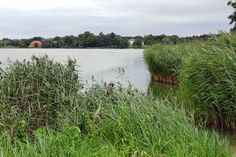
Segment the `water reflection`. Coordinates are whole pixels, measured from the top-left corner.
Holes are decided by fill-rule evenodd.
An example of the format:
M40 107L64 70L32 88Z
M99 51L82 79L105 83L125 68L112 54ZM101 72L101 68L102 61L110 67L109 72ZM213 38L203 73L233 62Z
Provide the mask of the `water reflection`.
M150 81L148 88L148 91L146 91L150 94L151 94L156 97L160 98L164 98L168 97L169 98L175 96L176 96L177 92L177 90L178 86L176 85L171 84L159 83L154 81Z

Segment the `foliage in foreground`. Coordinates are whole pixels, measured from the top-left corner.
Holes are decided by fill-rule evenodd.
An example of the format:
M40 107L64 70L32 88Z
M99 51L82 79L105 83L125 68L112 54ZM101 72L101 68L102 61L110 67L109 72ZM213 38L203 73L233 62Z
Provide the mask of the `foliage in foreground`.
M234 33L232 34L224 35L208 43L207 46L198 53L190 55L184 60L179 79L181 83L181 90L180 90L185 101L187 98L187 104L192 104L191 107L194 107L197 113L197 119L202 118L202 122L206 117L208 125L222 129L236 130L236 120L235 122L236 115L236 55L235 51L236 41L236 37Z
M120 86L106 85L100 86L96 84L89 88L83 93L80 92L76 94L74 90L68 90L77 86L77 81L74 81L74 70L70 70L65 66L59 66L55 62L49 64L48 58L41 58L35 63L15 63L3 73L1 81L12 78L7 76L14 76L13 74L24 73L19 77L14 79L14 81L9 81L1 91L2 98L9 106L18 108L17 110L13 110L16 124L17 124L12 133L1 119L0 148L0 155L5 157L44 156L130 156L134 157L141 156L153 156L200 157L228 157L227 142L216 134L208 132L196 127L191 116L187 116L184 110L179 108L167 101L156 100L151 96L130 89L124 89ZM35 115L21 109L21 104L28 108L33 106L36 113L41 113L41 108L37 108L37 105L46 103L44 111L51 113L51 105L56 103L56 108L61 105L63 109L56 110L57 117L52 116L55 126L51 123L45 127L40 127L28 137L26 130L28 120L24 123L18 123L17 119L34 119ZM31 91L31 88L26 88L23 81L28 81L26 85L36 87L43 91L48 91L52 94L44 96L44 92L39 92L36 99L31 99L27 98L32 94L23 94ZM53 79L53 82L58 81L62 81L60 85L55 88L52 83L50 89L48 83L51 79L52 75L44 75L55 71L59 74L53 73L61 80ZM3 96L8 96L9 92L18 88L23 92L20 97L14 94L7 99ZM33 78L37 80L44 76L47 81L36 85L28 73L34 73ZM5 110L0 110L2 118L12 115L12 112L5 112ZM68 95L73 100L68 106L65 100L69 100L65 96L69 93L73 93ZM37 66L37 62L41 63L45 61L43 70ZM16 100L28 100L20 103ZM57 71L59 67L65 70ZM20 86L14 84L21 82ZM34 107L35 100L38 102ZM21 71L14 70L20 68ZM1 104L1 107L7 107ZM45 99L49 100L48 104ZM43 73L42 75L36 75Z
M167 102L158 102L151 97L144 94L134 92L130 90L126 91L120 88L116 89L111 87L103 87L95 85L85 93L88 94L82 94L78 105L61 113L61 129L54 131L50 129L39 129L34 133L35 137L34 141L26 140L23 142L6 134L0 135L0 152L5 156L70 156L169 156L181 157L186 156L197 157L199 156L204 157L229 156L226 146L226 142L218 137L215 133L209 133L195 127L191 118L187 118L183 109L177 109Z

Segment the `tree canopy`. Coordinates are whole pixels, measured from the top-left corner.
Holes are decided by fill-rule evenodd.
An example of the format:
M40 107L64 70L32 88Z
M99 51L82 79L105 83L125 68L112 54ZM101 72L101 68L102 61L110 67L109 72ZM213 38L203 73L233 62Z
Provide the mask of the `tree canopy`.
M230 14L228 18L231 20L230 23L231 24L235 25L234 26L232 29L234 32L236 29L236 1L228 1L228 6L231 6L234 10L234 11L231 15Z

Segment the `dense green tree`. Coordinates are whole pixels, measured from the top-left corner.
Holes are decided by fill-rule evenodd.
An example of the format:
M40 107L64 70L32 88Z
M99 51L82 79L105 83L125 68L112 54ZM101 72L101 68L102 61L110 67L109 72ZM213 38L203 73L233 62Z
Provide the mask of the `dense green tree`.
M31 41L31 39L20 39L20 41L18 47L23 48L27 48L29 45Z
M76 37L72 35L68 36L63 37L63 41L65 49L66 48L77 48L78 46L78 44L77 37Z
M44 39L41 37L33 37L32 40L36 40L41 41Z
M78 43L79 47L83 48L92 47L96 47L97 43L97 38L93 33L86 31L88 32L84 32L84 33L79 35L78 38Z
M229 1L228 4L230 6L234 9L234 12L228 17L231 21L230 20L230 24L234 24L234 27L231 29L235 31L236 29L236 1Z
M144 45L151 45L155 43L155 37L151 34L152 35L148 35L144 36Z
M21 41L17 39L13 39L12 41L11 39L11 45L12 43L13 47L19 47L20 42Z
M43 48L55 48L53 46L53 42L52 38L50 38L42 40L43 44Z
M164 38L162 38L161 42L164 44L176 44L180 42L180 40L178 36L177 35L173 35L171 36L164 36Z
M107 45L111 48L115 48L117 46L115 46L117 43L118 39L116 38L116 34L112 32L113 33L107 34L108 41Z
M99 32L98 41L98 47L106 47L108 42L108 39L106 35L102 32L100 34Z
M7 38L3 38L1 42L0 43L0 47L13 47L12 40Z
M118 41L116 47L117 48L128 48L129 44L128 39L124 38L123 38L120 36L117 37Z
M143 40L141 36L137 36L137 38L136 36L133 43L133 47L136 48L142 48L143 46Z
M53 48L61 48L65 47L65 45L63 39L64 38L58 37L54 37L52 42L54 42L52 44ZM75 42L76 42L76 41L75 40ZM73 41L73 43L74 43L74 42ZM76 44L75 43L75 45L76 45Z
M155 36L154 37L155 42L160 43L162 43L164 38L167 37L165 34L160 34L162 35L157 36L159 35Z

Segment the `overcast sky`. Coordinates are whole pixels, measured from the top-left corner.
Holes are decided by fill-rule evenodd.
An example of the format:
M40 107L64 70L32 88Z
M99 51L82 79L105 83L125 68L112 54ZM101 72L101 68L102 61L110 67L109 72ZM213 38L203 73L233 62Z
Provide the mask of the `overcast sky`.
M206 33L214 33L218 31L229 31L230 27L229 24L228 15L234 11L231 8L227 6L227 0L36 0L0 0L0 38L6 37L13 38L27 38L35 36L49 37L69 35L77 35L86 31L90 31L94 33L105 32L103 33L114 32L122 35L167 34L174 34L182 36L195 35Z

